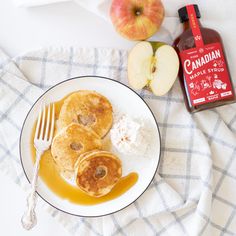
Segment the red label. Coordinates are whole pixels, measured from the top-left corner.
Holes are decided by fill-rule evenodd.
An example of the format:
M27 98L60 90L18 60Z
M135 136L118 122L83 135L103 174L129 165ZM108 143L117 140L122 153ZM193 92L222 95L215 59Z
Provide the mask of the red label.
M188 5L187 7L186 5L189 21L190 25L194 39L196 47L203 47L204 45L202 36L198 22L196 14L194 7L194 5Z
M185 80L186 86L188 90L190 101L193 106L207 103L228 98L233 96L233 92L225 59L223 51L220 43L212 43L214 44L209 44L202 47L193 48L188 50L182 51L180 54Z

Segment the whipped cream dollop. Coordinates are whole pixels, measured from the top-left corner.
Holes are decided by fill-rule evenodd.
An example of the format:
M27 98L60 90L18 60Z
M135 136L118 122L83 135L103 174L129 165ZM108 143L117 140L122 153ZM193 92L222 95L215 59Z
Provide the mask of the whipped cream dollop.
M122 115L115 123L112 128L110 132L111 137L111 141L115 148L121 153L131 155L141 155L145 154L148 145L147 136L148 136L146 132L145 131L144 125L143 123L133 119L126 115Z

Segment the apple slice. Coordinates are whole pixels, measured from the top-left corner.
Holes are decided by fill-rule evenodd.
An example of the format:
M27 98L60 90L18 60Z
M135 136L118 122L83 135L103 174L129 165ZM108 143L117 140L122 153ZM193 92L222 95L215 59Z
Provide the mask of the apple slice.
M147 85L148 80L151 80L151 65L153 57L153 50L152 45L148 42L140 42L133 48L129 54L128 61L128 77L130 85L135 89L139 90L140 89Z
M174 48L161 42L146 42L144 41L137 44L131 51L128 58L128 77L129 83L133 88L138 90L148 86L155 95L160 96L164 95L170 90L176 79L178 74L179 68L179 61L178 56Z

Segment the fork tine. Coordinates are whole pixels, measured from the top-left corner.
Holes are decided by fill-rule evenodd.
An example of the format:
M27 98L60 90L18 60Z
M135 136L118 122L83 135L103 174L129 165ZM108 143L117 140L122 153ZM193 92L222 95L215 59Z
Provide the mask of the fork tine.
M48 110L47 114L46 127L45 133L44 136L44 140L48 140L48 134L50 122L50 114L51 106L49 103L48 109L46 110Z
M42 105L41 105L39 114L36 127L35 135L34 139L37 139L39 135L39 129L41 121L42 111Z
M45 123L45 118L46 108L44 104L43 109L42 122L41 123L40 134L39 139L41 139L42 141L43 137Z
M51 122L51 126L49 140L51 143L53 136L54 131L54 127L55 113L55 106L53 102L52 107L52 113Z

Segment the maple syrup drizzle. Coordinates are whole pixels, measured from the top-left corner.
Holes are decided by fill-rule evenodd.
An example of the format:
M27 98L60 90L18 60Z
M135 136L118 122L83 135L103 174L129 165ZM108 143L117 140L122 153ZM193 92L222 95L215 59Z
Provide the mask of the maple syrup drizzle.
M138 174L134 172L131 173L126 176L122 177L108 194L104 196L100 197L93 197L88 195L82 191L77 187L70 184L62 177L56 167L55 163L51 154L51 150L49 149L42 155L40 163L39 175L43 181L48 187L52 191L58 196L69 201L73 203L84 205L93 205L108 201L116 198L120 196L129 190L133 186L134 186L138 179ZM65 99L69 95L55 103L55 115L56 119L58 119L61 107ZM31 140L31 149L33 161L35 161L35 157L36 151L33 144L34 134L35 132L36 122L32 131ZM103 150L109 150L111 146L109 136L103 139Z

